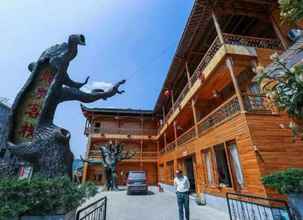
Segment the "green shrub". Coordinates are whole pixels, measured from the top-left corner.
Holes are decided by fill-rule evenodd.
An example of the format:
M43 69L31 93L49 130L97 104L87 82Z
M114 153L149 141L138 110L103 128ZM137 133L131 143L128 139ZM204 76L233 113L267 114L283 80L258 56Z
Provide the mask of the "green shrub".
M25 180L18 180L13 178L0 180L0 220L6 219L10 217L15 217L24 214L35 215L39 215L62 214L72 210L79 206L86 198L93 196L97 193L97 189L95 185L91 183L88 183L80 185L75 184L66 177L61 177L50 179L36 177L31 179L31 181Z
M289 168L288 170L276 172L270 175L263 177L262 180L263 184L269 187L276 189L279 193L283 194L298 193L303 193L303 169L293 168Z
M281 11L281 15L284 21L288 21L292 22L297 21L303 18L303 0L279 0L280 7Z

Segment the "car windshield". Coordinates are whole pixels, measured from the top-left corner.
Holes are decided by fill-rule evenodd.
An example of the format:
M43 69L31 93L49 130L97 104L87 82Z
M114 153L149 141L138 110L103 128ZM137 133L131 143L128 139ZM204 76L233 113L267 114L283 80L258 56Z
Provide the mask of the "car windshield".
M146 176L144 172L130 172L129 174L129 178L134 179L145 179Z

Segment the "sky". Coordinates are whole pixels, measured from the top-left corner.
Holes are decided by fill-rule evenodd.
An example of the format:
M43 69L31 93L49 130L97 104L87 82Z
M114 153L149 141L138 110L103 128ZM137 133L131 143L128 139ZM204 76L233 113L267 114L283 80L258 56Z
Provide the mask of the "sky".
M77 56L70 64L68 72L71 78L76 81L84 81L86 77L91 76L87 89L99 86L107 86L122 79L126 79L127 83L123 87L126 93L111 98L106 101L98 101L87 106L92 107L112 107L144 109L153 109L164 81L193 4L194 0L87 0L83 1L77 0L28 0L24 1L16 0L2 0L0 7L0 72L1 76L0 87L0 97L6 97L12 105L15 96L29 76L28 64L37 60L43 51L54 44L65 42L70 34L84 34L86 39L86 46L80 47ZM75 156L84 155L86 147L86 138L83 134L85 119L81 112L80 102L67 102L59 105L55 117L55 124L71 131L71 148Z

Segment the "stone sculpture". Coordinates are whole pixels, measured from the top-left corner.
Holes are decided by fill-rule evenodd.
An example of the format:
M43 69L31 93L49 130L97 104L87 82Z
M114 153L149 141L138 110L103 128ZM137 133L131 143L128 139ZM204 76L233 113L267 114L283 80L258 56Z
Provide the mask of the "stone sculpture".
M7 149L10 155L6 160L7 172L11 174L15 172L20 164L26 163L32 167L35 175L50 177L66 175L72 175L72 167L73 155L69 147L70 133L65 129L52 124L57 106L61 103L68 101L78 101L88 103L96 101L100 99L105 99L124 92L119 90L120 85L125 83L125 80L120 81L107 91L99 90L94 90L91 92L84 92L79 89L88 82L89 77L82 83L71 80L67 71L69 66L70 61L76 57L79 45L85 45L85 37L82 35L71 35L67 43L57 44L44 51L37 62L32 63L27 67L31 72L29 79L16 97L9 116L8 128L5 137L5 146L1 146Z
M124 146L121 144L114 144L110 143L108 144L100 147L100 160L85 160L81 158L83 162L86 162L90 164L99 164L103 166L104 167L105 179L105 190L112 190L116 191L119 190L117 184L117 174L116 170L118 162L123 160L130 159L135 155L135 153L130 151L126 151L124 150Z

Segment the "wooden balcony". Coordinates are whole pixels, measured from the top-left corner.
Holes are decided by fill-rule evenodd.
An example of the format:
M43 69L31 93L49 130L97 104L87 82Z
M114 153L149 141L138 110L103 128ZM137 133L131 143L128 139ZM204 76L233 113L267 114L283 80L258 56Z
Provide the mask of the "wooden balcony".
M212 44L207 51L191 77L189 83L187 83L177 98L174 104L165 116L165 120L162 125L159 129L158 135L160 135L165 131L167 127L174 119L178 114L180 112L180 108L184 107L194 94L195 94L202 84L201 78L205 79L210 76L210 74L227 54L247 56L256 57L256 48L263 48L275 50L279 50L282 49L282 43L277 39L260 38L245 36L229 34L223 34L224 44L221 44L218 37L214 40Z
M158 152L143 152L137 151L134 156L130 159L125 160L123 161L130 162L156 162L158 159ZM99 160L101 159L100 155L100 151L96 150L92 150L89 152L88 159L91 160Z
M189 129L177 138L177 145L175 145L176 140L172 142L166 146L166 152L163 147L161 154L171 151L176 147L181 147L197 138L202 136L206 133L211 129L221 125L231 119L236 115L240 113L240 106L236 95L234 95L211 112L200 120L197 124L198 136L196 133L195 125ZM243 97L245 105L245 109L247 113L251 113L256 114L260 113L263 114L272 114L274 113L271 107L269 100L263 95L259 95L245 94Z
M108 138L127 139L131 138L134 139L156 139L157 131L157 129L144 129L124 128L107 128L93 127L89 127L91 128L86 128L86 133L91 135L92 137L99 138Z

